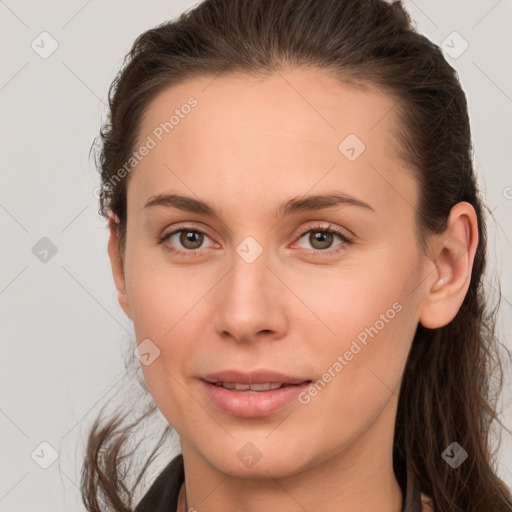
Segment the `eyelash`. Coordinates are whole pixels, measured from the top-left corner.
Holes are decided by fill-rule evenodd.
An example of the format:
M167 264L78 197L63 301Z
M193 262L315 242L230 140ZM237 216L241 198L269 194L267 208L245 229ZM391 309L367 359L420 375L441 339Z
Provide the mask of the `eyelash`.
M344 247L353 243L353 239L335 227L330 224L327 226L318 225L310 226L298 236L298 240L310 232L320 232L326 234L333 234L338 235L342 242L333 249L322 250L312 249L310 250L310 254L315 257L326 255L326 254L330 256L337 254L346 248ZM190 232L202 234L210 238L207 234L202 231L191 226L182 226L157 238L157 244L162 244L166 250L180 256L195 256L200 249L192 250L188 250L176 249L163 243L176 233L185 232Z

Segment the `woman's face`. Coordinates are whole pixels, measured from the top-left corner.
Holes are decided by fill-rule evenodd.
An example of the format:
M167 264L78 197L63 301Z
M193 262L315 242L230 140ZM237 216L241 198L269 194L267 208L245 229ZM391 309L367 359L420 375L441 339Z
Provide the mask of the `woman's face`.
M366 462L391 447L400 379L421 312L425 276L434 268L421 255L415 234L416 181L398 158L392 130L396 121L393 99L373 90L354 89L313 70L286 70L264 78L205 77L191 80L161 92L146 111L136 149L139 161L131 172L128 190L128 216L122 306L133 320L137 343L141 345L141 365L149 391L163 415L180 435L184 455L225 473L266 477L290 475L342 455ZM221 389L202 380L225 369L243 373L270 371L313 383L278 391L246 393ZM173 194L175 199L155 200Z

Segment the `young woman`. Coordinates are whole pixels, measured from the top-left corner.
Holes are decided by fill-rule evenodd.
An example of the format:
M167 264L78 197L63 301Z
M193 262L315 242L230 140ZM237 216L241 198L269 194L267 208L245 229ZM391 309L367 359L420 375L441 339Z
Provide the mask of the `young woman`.
M110 222L109 254L120 305L133 322L145 389L151 398L141 421L159 411L168 423L162 439L173 429L179 434L181 453L172 459L137 504L128 482L129 443L138 421L123 427L124 415L94 422L82 474L82 497L89 511L183 512L276 511L382 512L415 511L512 512L512 499L506 486L495 474L490 435L499 387L492 386L491 363L499 364L499 343L493 335L494 318L485 294L486 229L471 158L471 139L466 100L455 73L437 46L415 31L402 4L375 0L207 0L180 17L139 35L110 91L110 116L102 131L99 164L102 179L101 212ZM136 479L137 486L160 446L159 442Z

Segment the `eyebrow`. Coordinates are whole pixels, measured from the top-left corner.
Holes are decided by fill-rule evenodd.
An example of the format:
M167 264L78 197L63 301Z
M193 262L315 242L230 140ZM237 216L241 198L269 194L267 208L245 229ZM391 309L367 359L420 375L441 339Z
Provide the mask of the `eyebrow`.
M301 198L294 198L279 206L279 208L273 212L276 217L280 218L293 213L318 210L339 205L351 205L361 207L371 211L375 213L374 208L367 203L349 195L335 192L330 194L318 195L314 195ZM173 193L169 194L161 194L150 197L144 206L145 210L156 206L165 207L171 207L193 213L197 213L219 218L222 218L221 213L213 206L207 202L178 194Z

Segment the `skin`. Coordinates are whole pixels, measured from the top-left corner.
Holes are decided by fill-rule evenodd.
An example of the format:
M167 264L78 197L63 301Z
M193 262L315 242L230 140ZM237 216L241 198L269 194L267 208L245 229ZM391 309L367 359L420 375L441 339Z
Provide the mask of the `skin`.
M115 216L111 215L109 250L120 306L133 321L137 343L149 338L161 352L149 366L141 365L147 386L161 413L179 434L184 455L187 504L200 512L237 511L400 511L402 496L392 468L392 445L398 394L405 363L418 322L431 329L447 325L456 314L468 289L478 237L476 215L469 203L459 203L452 210L446 232L431 238L424 255L414 234L418 187L412 171L398 159L392 130L396 122L392 99L374 89L354 89L317 70L289 69L264 77L200 77L165 89L153 100L141 124L139 143L193 95L199 103L136 167L129 176L126 253L119 255ZM227 368L269 369L316 381L349 349L353 340L397 302L403 307L307 405L296 401L274 414L258 418L240 418L215 409L202 390L200 376ZM292 198L333 192L348 194L369 204L374 210L348 204L276 217L275 209ZM165 207L143 208L150 197L171 191L209 202L221 212L222 218ZM159 245L155 239L184 224L206 234L195 255L178 256L164 247L190 250L195 245L176 235ZM364 142L366 150L352 163L337 148L351 132ZM319 225L324 229L330 224L353 236L353 243L344 243L335 235L323 245L312 238ZM264 250L254 262L248 264L235 250L247 236L252 236ZM242 463L236 454L250 441L263 455L251 468Z

